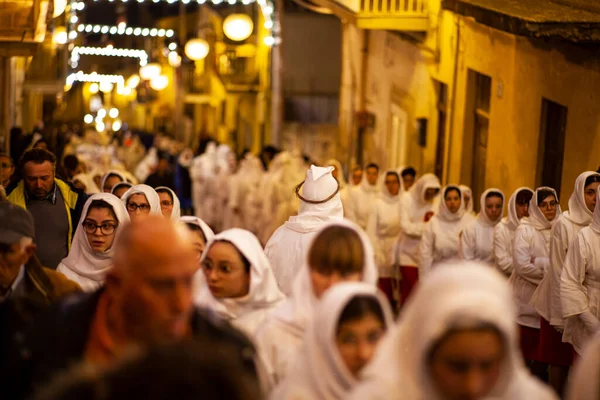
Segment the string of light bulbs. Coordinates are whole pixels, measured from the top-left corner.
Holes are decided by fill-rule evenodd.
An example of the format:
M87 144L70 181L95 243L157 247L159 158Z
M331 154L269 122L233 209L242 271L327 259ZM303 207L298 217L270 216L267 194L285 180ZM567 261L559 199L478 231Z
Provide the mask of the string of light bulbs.
M72 73L67 76L66 81L66 85L71 85L75 82L95 82L101 84L111 83L112 84L118 84L123 85L125 81L124 76L120 75L100 74L93 72L88 74L81 71L76 72L78 73Z
M148 55L145 50L138 49L116 48L108 46L109 47L97 47L75 46L71 53L71 62L76 63L79 59L80 55L106 56L109 57L119 57L138 58L140 66L146 65L148 61Z
M81 24L77 26L77 31L81 33L95 33L130 36L159 37L165 37L170 38L174 36L175 32L171 29L144 28L138 27L128 27L124 23L117 26L98 25L90 24Z

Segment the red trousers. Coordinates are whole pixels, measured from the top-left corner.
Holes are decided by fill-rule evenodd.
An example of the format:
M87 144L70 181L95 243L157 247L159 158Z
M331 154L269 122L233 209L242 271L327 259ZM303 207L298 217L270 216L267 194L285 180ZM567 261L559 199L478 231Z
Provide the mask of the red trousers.
M542 361L539 353L540 329L519 325L520 331L520 344L522 353L525 360Z
M574 359L574 350L571 344L562 342L562 334L553 327L543 318L541 318L540 340L540 344L539 346L541 361L550 364L564 366L572 366Z
M378 282L378 286L381 291L385 294L393 309L397 301L397 289L396 278L387 278L379 278Z
M419 276L417 267L404 266L400 266L400 271L402 278L400 285L400 293L401 305L405 305L409 298L412 292L417 285Z

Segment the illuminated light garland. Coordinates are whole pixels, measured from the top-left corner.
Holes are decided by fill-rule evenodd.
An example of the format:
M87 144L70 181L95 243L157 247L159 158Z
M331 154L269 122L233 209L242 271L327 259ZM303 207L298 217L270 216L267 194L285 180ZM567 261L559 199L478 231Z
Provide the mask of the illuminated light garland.
M170 38L174 36L175 34L174 30L170 29L143 28L139 27L126 27L123 25L113 26L86 24L81 24L77 26L77 31L89 33L100 33L105 34L109 33L112 35L155 37L165 37Z
M105 56L112 57L119 57L138 58L141 66L147 65L148 55L145 50L120 48L106 47L95 47L77 46L72 49L71 58L71 62L77 62L80 55Z
M66 85L71 85L75 82L93 82L101 84L116 84L123 87L125 81L123 75L109 75L93 73L87 74L81 71L76 72L78 73L72 73L67 76L66 81Z

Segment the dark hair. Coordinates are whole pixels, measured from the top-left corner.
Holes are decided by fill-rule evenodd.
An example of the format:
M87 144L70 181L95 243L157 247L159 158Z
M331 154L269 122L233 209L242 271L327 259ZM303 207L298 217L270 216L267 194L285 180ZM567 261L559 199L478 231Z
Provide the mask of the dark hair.
M554 197L557 202L558 200L554 192L550 190L546 189L542 189L537 191L537 201L538 207L542 203L544 199L550 196Z
M594 174L587 177L586 182L585 180L584 188L591 184L596 182L600 182L600 175L598 175Z
M407 175L412 175L410 176L415 177L416 175L416 170L412 167L406 167L408 168L404 168L401 173L401 176L404 177Z
M393 171L388 171L386 174L386 179L388 175L389 176L394 176L397 180L398 178L398 182L400 181L400 177L399 177L398 173L397 173Z
M371 296L361 295L355 295L347 304L340 315L337 325L338 330L342 324L352 321L356 321L371 315L375 316L384 326L386 322L382 308L377 299Z
M171 191L165 188L159 188L161 189L156 189L154 190L158 193L164 193L168 194L171 199L171 201L174 201L173 195Z
M55 155L51 152L45 149L34 148L29 150L24 153L20 160L19 165L20 168L23 172L24 170L25 163L32 162L39 165L49 161L54 171L56 167L56 159Z
M44 138L40 139L33 144L33 148L38 148L36 147L40 144L46 144L47 147L49 147L49 143L44 139L42 139Z
M6 158L10 161L11 165L14 165L14 161L13 161L12 157L7 154L3 152L0 152L0 158Z
M199 233L205 244L207 243L207 239L205 234L204 233L204 232L200 226L193 223L186 223L187 228L190 230L190 231Z
M115 212L113 208L109 203L104 200L96 199L98 200L93 200L90 204L88 208L88 215L90 210L95 209L108 209L112 217L114 217L118 223L118 219Z
M126 186L124 187L131 188L133 185L131 183L124 181L120 181L122 182L119 182L113 186L112 191L113 192L121 186Z
M497 197L501 199L503 199L503 194L497 191L492 191L488 193L485 198L486 200L493 197Z
M529 203L533 196L533 192L531 190L527 189L523 189L517 193L516 199L516 203L521 205Z
M447 187L444 193L444 199L446 199L446 197L449 193L453 191L457 192L457 193L460 199L462 196L461 189L455 186L450 186L448 187Z
M371 163L367 164L367 165L365 169L374 168L378 171L379 171L379 166L375 163Z
M355 273L363 273L365 252L360 236L354 231L346 227L340 226L330 226L318 233L308 253L308 261L310 268L324 275L330 275L336 272L343 276L345 276Z
M74 155L68 155L64 157L63 162L64 167L72 171L76 170L79 165L79 161L77 157Z
M246 273L250 273L251 264L248 260L236 246L236 245L231 242L227 240L218 240L213 243L227 243L231 245L235 250L244 264L244 269Z

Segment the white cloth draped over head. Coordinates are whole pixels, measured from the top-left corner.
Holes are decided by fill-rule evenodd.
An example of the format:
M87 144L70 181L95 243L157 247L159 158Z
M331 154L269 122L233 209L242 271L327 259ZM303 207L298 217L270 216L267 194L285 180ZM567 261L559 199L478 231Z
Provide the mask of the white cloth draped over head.
M116 190L117 190L120 188L125 187L129 190L132 186L133 188L133 184L128 182L120 182L113 186L113 187L111 191L111 194L115 194Z
M277 400L296 399L304 399L339 400L346 399L350 391L358 382L344 363L340 355L336 341L336 335L340 317L347 305L356 297L368 297L376 300L384 316L384 327L389 328L393 323L393 316L387 299L372 285L360 282L343 282L334 286L324 294L315 311L314 320L307 331L301 348L288 376L270 397Z
M465 198L465 196L468 196L470 200L469 199L469 203L465 206L465 212L468 213L473 213L474 207L473 199L472 190L470 187L461 184L459 187L461 191L463 202Z
M162 215L160 204L160 199L156 191L151 187L147 185L143 184L139 184L131 187L128 191L123 194L121 200L126 207L128 200L132 195L139 194L143 194L146 198L151 208L150 214L158 215Z
M280 227L274 233L265 246L265 252L271 263L277 281L283 293L287 295L291 293L293 280L300 268L304 264L308 248L313 238L322 227L329 222L342 220L344 215L337 182L331 173L334 167L317 167L313 165L307 172L305 181L302 187L301 194L300 213L296 216L292 216ZM319 202L333 196L330 200L316 204L304 201Z
M378 179L378 184L379 188L378 191L378 195L388 202L396 202L399 198L399 197L403 195L404 191L404 185L401 177L396 170L392 169L388 169L381 173ZM399 181L399 193L396 195L392 195L389 191L385 183L386 177L389 174L397 174Z
M202 231L206 239L207 243L214 238L215 235L212 229L201 219L197 217L193 216L184 216L180 218L181 222L188 224L192 224L198 226Z
M168 191L171 195L173 202L172 213L170 219L175 222L179 220L181 216L181 210L180 201L178 197L175 192L171 189L165 186L163 186L155 188L155 191L164 190Z
M425 199L425 194L428 189L435 189L440 190L441 188L440 182L438 177L431 173L427 173L422 175L408 191L416 205L420 207L424 207L427 203Z
M392 400L409 399L443 400L431 376L428 361L430 352L435 344L449 332L455 330L470 329L489 324L497 328L504 340L506 352L498 379L491 391L484 399L557 399L552 391L546 388L528 373L523 363L518 344L518 336L512 292L506 281L498 272L479 263L469 263L440 265L418 288L404 310L395 330L388 334L378 348L371 364L366 367L362 374L362 381L349 398L357 400L384 399Z
M437 215L439 219L448 222L456 221L461 219L465 213L465 203L460 186L451 184L444 187L441 192L441 197L440 201L439 208ZM460 201L460 205L459 209L455 212L451 212L448 208L445 199L447 192L454 189L458 191Z
M585 181L591 176L600 176L597 172L587 171L579 175L575 182L575 187L567 205L569 206L568 211L563 213L564 217L575 224L583 226L588 226L592 221L593 214L586 205L585 200Z
M348 184L348 183L344 175L344 171L341 164L338 160L334 159L331 159L326 162L326 166L329 166L334 167L337 172L337 181L339 182L340 188L340 189L344 189Z
M86 194L93 194L100 193L101 191L96 184L93 178L93 174L81 173L76 175L72 178L72 182L78 181L82 183L85 187L86 189L85 190Z
M520 220L517 213L516 202L518 194L523 191L530 191L533 195L534 191L530 188L526 187L521 187L514 191L509 200L508 205L508 216L506 221L508 228L512 231L516 230L520 223Z
M285 298L278 287L269 262L263 251L262 247L255 235L248 231L238 228L234 228L215 235L207 245L201 260L201 265L206 260L213 245L218 242L227 242L233 245L246 259L250 265L250 283L249 292L246 296L238 298L227 298L217 299L211 293L205 278L204 273L200 272L196 275L195 290L195 303L214 311L223 318L229 320L248 333L253 334L255 329L262 324L268 311L274 307ZM256 315L256 311L266 311L262 316ZM240 320L245 317L245 321Z
M538 187L530 201L529 208L529 217L523 218L522 223L531 226L535 229L540 231L543 230L551 229L553 225L558 219L562 212L561 211L560 205L558 202L558 197L555 190L549 187ZM538 205L538 193L543 190L549 191L554 194L557 203L556 210L556 215L552 221L548 221Z
M124 174L120 171L115 170L111 170L104 174L102 178L100 190L104 192L104 187L106 183L106 182L111 176L115 176L119 178L121 182L126 182L127 180Z
M76 230L70 252L67 257L62 260L57 270L62 273L70 279L79 283L84 291L93 291L103 284L107 273L113 265L114 245L118 240L123 228L130 220L128 213L123 204L118 198L111 194L107 193L100 193L90 196L84 206L79 223ZM118 221L118 225L115 231L113 245L106 252L99 253L92 250L82 225L87 217L90 205L94 200L101 200L107 203L111 206Z
M486 202L487 196L492 193L499 194L502 200L502 210L504 210L505 202L505 197L503 193L500 189L494 188L489 188L483 192L480 198L480 212L477 218L480 224L487 227L493 227L501 221L503 216L503 211L497 219L492 221L488 216L485 211L486 207Z

